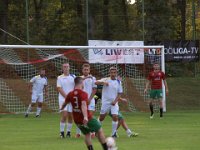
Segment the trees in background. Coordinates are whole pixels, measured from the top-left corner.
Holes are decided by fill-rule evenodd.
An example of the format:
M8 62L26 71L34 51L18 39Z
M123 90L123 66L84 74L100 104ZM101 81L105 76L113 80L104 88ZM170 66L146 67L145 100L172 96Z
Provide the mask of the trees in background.
M28 24L29 26L30 44L62 45L87 45L87 30L89 39L96 40L143 40L143 33L146 41L151 40L184 39L192 39L192 34L193 30L192 25L192 0L155 0L144 0L144 14L142 11L142 0L136 0L136 3L131 5L127 0L70 0L72 1L64 0L51 0L47 1L41 0L26 0L29 2L28 7L29 11ZM26 30L27 26L26 21L26 5L25 1L20 2L17 0L0 0L0 28L14 35L24 41L26 41ZM4 32L0 30L0 44L25 44L20 41L10 36ZM199 0L194 0L195 4L196 32L197 38L199 38L200 26L200 4ZM86 6L88 3L88 21L86 15ZM144 15L144 31L142 24L143 16Z

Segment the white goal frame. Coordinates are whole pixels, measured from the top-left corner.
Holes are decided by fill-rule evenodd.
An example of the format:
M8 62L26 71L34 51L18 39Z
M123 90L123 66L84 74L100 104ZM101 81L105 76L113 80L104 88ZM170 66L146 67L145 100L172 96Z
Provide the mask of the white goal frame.
M140 49L151 48L160 48L161 50L161 69L164 73L165 71L165 60L164 51L164 47L163 45L159 46L158 45L154 46L57 46L53 45L55 46L47 45L0 45L0 48L15 48L32 49L45 49L43 48L50 49L137 49L142 48ZM165 87L163 83L163 104L164 112L166 112L166 96Z

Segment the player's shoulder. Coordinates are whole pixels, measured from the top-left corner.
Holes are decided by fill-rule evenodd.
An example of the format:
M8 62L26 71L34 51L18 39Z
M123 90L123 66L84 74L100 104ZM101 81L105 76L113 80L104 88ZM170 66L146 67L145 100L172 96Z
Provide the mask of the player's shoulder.
M69 74L70 77L75 78L77 76L74 74Z
M57 79L60 79L64 77L64 74L62 74L58 76Z

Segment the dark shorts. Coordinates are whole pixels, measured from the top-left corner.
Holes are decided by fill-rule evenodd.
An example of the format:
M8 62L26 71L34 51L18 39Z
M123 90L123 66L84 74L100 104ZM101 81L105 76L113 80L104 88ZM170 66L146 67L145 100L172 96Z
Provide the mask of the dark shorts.
M101 127L101 124L96 120L98 119L93 118L89 120L86 126L78 124L76 124L83 134L85 135L91 132L98 132Z
M150 98L154 99L158 99L163 97L162 90L163 89L151 89L150 92Z

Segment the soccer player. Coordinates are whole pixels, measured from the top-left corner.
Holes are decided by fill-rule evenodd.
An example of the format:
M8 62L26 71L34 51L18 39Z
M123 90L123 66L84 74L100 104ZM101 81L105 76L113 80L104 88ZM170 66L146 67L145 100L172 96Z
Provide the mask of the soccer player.
M69 92L73 90L74 88L74 81L75 75L71 74L70 73L70 65L68 63L64 63L62 66L63 75L58 76L57 81L57 89L59 93L59 98L58 96L59 102L59 106L61 109L63 102L64 104L65 99ZM71 104L69 104L59 113L61 113L60 126L60 137L63 138L65 137L65 136L64 132L66 124L66 120L68 119L67 130L66 138L67 137L71 137L71 131L73 119L72 116L72 108Z
M135 137L139 135L138 133L131 131L131 130L128 126L121 112L119 110L118 115L118 124L117 131L118 129L121 125L126 132L128 137ZM124 98L119 98L118 102L119 101L126 102L128 101ZM111 112L109 114L112 118Z
M157 99L159 100L160 108L160 116L162 119L163 115L163 109L162 92L162 80L163 82L166 90L166 94L168 94L168 88L167 83L165 77L165 73L160 70L160 65L158 63L154 63L156 64L153 64L153 71L151 71L148 75L145 90L144 88L144 93L146 94L149 87L149 85L151 85L150 96L151 100L150 98L149 107L151 112L150 117L150 119L152 119L154 115L153 102L153 100Z
M96 80L96 78L91 75L90 74L90 65L87 63L85 63L84 65L83 63L82 70L83 75L81 76L84 80L83 82L84 86L83 90L88 94L88 105L89 103L88 110L91 111L89 112L93 114L95 111L95 103L94 96L96 92L97 88L97 85L95 84ZM80 133L78 133L77 132L76 137L80 137ZM93 137L96 135L93 133L90 135Z
M109 150L105 141L105 137L102 129L100 124L97 120L93 118L93 115L89 112L88 107L88 94L82 90L84 85L83 84L83 78L81 77L76 77L74 81L75 82L75 86L74 90L70 92L67 96L63 105L61 108L61 110L63 110L67 104L71 103L73 112L73 115L74 121L81 131L85 136L85 142L87 146L88 150L93 150L92 142L91 141L90 132L95 132L104 150Z
M47 77L45 75L45 71L44 69L40 69L40 71L39 75L35 76L31 79L29 84L29 88L31 95L31 104L29 104L28 108L25 114L25 117L29 117L28 116L32 109L32 107L34 107L37 101L38 104L36 113L36 117L39 117L41 112L43 101L43 92L45 89L45 93L47 96Z
M118 100L120 97L123 91L121 81L117 79L117 68L113 67L112 66L109 70L110 77L108 78L104 78L100 80L97 80L96 83L98 85L103 85L102 94L102 105L101 107L99 121L102 122L105 118L108 112L109 113L111 110L112 118L112 137L117 137L116 133L118 124L118 113L119 109Z

